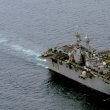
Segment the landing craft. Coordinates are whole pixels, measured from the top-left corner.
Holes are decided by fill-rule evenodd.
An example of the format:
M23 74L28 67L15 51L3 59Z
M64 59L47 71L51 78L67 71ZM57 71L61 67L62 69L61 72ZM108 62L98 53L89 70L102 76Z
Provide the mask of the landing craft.
M42 58L47 59L49 69L54 71L65 76L82 84L86 86L101 92L104 93L108 95L110 95L110 50L107 50L99 52L90 47L90 41L88 37L86 35L84 42L81 38L80 34L77 33L76 35L76 39L77 39L75 44L64 45L64 46L52 48L48 49L47 51L42 54Z

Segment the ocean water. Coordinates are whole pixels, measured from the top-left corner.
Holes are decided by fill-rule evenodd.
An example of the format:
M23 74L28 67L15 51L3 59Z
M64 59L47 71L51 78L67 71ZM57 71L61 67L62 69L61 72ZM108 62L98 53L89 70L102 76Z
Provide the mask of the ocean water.
M98 50L110 49L110 0L0 0L0 110L105 110L109 109L105 103L106 97L98 92L89 89L79 84L64 77L54 73L48 70L48 66L46 60L39 58L42 52L51 47L58 45L62 45L68 43L73 43L75 40L74 33L78 31L82 34L82 38L86 35L90 36L91 41L91 45Z

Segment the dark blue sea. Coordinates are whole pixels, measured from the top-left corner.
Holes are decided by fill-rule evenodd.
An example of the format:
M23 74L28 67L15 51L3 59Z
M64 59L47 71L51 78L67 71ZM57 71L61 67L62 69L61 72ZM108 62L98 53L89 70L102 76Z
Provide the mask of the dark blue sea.
M80 32L83 39L86 34L90 37L92 46L98 50L110 49L110 0L0 0L0 110L109 110L106 105L105 101L107 97L99 92L94 91L66 78L48 70L48 66L45 60L39 58L42 52L51 47L58 46L66 44L75 42L75 32Z

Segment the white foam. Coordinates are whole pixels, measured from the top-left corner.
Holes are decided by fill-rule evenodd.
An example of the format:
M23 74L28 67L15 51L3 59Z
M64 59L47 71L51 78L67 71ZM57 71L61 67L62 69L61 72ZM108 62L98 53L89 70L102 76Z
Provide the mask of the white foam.
M22 52L24 54L28 56L34 56L35 59L37 63L37 65L47 68L49 68L45 65L44 64L46 61L46 59L41 59L40 56L41 54L38 53L33 51L34 50L24 48L23 46L17 45L10 45L11 49L12 49L18 52Z
M5 38L3 38L3 35L0 34L0 43L5 43L5 46L6 46L17 52L22 53L27 56L34 57L35 60L36 60L37 63L37 65L42 66L42 67L48 68L46 65L43 64L47 61L45 59L42 59L40 57L41 54L34 51L33 50L22 47L24 46L18 45L18 44L13 44L8 42L8 39ZM7 42L8 42L8 43Z
M0 43L3 43L8 41L6 38L5 39L1 33L0 36Z
M45 68L48 69L48 66L45 65L40 63L37 63L37 65Z
M30 56L34 55L39 56L41 55L39 54L37 54L33 51L29 49L25 49L25 48L19 45L11 45L12 48L17 51L22 52L25 54L29 55Z
M0 43L3 43L8 41L8 40L4 38L0 38Z

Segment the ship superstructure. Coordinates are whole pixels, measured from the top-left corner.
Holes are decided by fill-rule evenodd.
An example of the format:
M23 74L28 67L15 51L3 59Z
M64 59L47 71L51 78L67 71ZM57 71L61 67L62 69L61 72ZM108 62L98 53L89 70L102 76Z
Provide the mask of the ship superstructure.
M93 89L97 90L106 94L110 95L110 50L103 51L99 52L92 48L91 49L90 43L90 39L86 36L84 40L82 40L80 34L77 33L76 36L76 43L74 44L65 45L60 47L51 48L46 51L42 56L43 58L47 59L49 65L49 69L50 69L69 78L74 80L80 83Z

